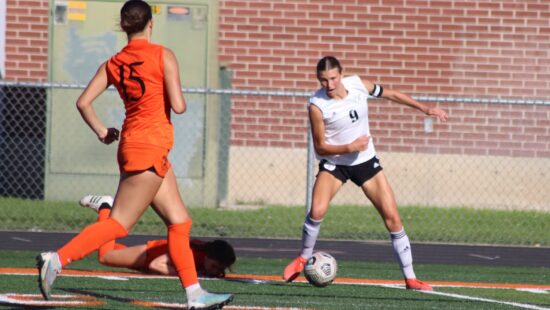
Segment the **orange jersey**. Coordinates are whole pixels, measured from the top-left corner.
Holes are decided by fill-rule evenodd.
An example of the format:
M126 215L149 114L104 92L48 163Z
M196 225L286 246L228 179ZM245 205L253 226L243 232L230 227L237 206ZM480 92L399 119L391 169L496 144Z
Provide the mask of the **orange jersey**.
M131 143L136 143L153 145L168 149L172 149L173 141L173 128L170 118L171 107L166 97L164 82L164 46L154 44L142 39L128 41L127 45L107 62L107 73L109 82L115 86L124 102L126 115L122 128L120 144Z

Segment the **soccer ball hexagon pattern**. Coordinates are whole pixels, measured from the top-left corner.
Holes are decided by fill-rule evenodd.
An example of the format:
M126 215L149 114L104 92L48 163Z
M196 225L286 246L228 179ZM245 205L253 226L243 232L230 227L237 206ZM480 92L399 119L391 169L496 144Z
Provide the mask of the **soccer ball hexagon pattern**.
M333 256L325 252L315 252L312 257L308 260L304 269L304 274L309 283L315 286L319 287L323 287L329 285L335 279L338 267L337 268L337 263Z

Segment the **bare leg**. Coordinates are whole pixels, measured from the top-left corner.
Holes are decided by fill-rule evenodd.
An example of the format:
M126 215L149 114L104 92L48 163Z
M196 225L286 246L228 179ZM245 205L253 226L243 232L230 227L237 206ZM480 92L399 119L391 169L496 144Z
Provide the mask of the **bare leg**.
M313 196L311 209L304 221L302 235L302 247L301 258L308 259L312 256L314 247L320 230L320 225L328 210L330 202L342 185L342 182L327 172L320 172L317 177L313 190Z
M189 243L190 230L192 222L191 217L180 195L173 169L170 169L165 176L163 182L153 200L152 205L155 210L168 226L168 249L170 258L175 268L182 285L186 290L189 299L193 299L205 293L198 282L197 273L195 267L193 255Z
M107 252L99 259L100 263L108 266L115 267L120 267L132 269L137 270L146 270L146 245L138 245L134 246L128 247L121 249L114 249Z
M413 267L412 251L409 239L403 227L397 206L393 191L383 171L381 171L361 186L366 195L371 201L381 216L387 229L390 233L393 250L399 263L406 282L407 289L429 290L433 290L429 285L416 279Z
M110 217L115 219L120 223L128 230L132 228L153 200L162 187L164 179L158 176L155 172L149 170L138 173L127 173L122 175L121 179L110 215ZM146 244L122 249L110 250L100 257L100 263L114 267L122 267L141 270L146 268Z
M150 204L161 186L163 179L153 172L148 170L138 173L124 173L121 178L110 217L116 220L129 231L135 224Z
M180 195L173 169L170 169L165 176L164 180L157 192L152 201L152 205L155 210L167 224L171 224L182 223L191 220L191 217Z
M381 216L388 231L393 232L400 231L403 227L398 211L396 202L393 191L383 171L381 171L372 178L364 183L361 187L365 194L374 205L378 212Z
M330 174L322 171L318 175L315 182L313 190L312 199L312 204L310 212L311 217L316 220L322 220L328 210L330 202L335 195L342 186L342 182Z
M91 253L107 242L126 236L130 230L151 202L161 183L162 179L152 172L148 171L137 173L123 174L119 183L119 187L112 212L109 219L89 225L70 241L58 250L57 253L62 268L73 261L79 260Z

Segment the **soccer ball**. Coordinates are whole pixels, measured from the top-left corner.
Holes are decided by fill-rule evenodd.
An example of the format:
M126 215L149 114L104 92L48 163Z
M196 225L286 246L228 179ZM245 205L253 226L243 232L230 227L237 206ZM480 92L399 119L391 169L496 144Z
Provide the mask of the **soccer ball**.
M320 287L324 287L332 283L336 276L337 270L338 269L336 260L330 254L323 252L316 252L307 262L304 268L304 274L309 283L315 286Z

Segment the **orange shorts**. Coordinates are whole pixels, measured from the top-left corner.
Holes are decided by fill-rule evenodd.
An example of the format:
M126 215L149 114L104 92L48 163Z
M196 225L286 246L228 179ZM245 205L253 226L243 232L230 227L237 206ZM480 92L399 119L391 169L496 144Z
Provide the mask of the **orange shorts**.
M171 165L167 157L170 150L167 149L147 144L125 144L119 145L117 157L120 171L121 173L126 172L131 172L144 171L153 168L157 175L163 178L171 167Z

